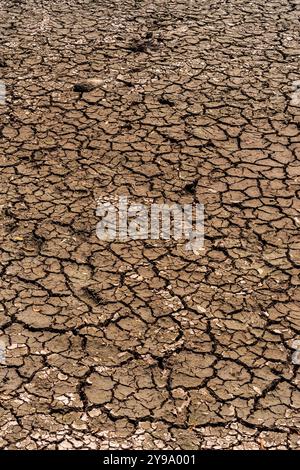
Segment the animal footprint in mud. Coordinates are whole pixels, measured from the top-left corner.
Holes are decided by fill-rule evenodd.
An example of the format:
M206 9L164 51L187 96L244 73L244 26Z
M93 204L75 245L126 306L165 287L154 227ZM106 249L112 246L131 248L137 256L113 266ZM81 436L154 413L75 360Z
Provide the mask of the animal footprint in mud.
M93 78L89 78L91 79L86 79L79 82L74 85L73 90L75 92L83 93L84 92L88 92L102 85L104 81L101 79Z

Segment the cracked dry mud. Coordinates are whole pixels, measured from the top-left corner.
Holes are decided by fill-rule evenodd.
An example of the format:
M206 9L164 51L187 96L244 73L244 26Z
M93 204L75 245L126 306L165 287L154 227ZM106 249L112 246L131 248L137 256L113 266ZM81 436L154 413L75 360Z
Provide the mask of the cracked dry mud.
M300 105L295 97L294 82L299 80L299 31L300 1L284 0L180 0L176 1L2 0L0 4L1 40L0 73L7 90L6 103L1 105L1 338L2 349L1 377L0 448L14 449L299 449L299 367L292 362L293 341L299 340L300 307L299 278ZM131 200L180 203L202 202L205 206L205 250L196 256L174 240L101 241L96 237L97 199L129 195Z

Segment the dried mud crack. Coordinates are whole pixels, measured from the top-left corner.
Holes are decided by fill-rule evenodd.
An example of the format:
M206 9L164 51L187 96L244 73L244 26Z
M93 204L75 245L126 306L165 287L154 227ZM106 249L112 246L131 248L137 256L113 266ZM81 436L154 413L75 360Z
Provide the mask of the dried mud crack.
M294 85L300 80L299 1L229 0L126 1L100 0L1 0L0 5L0 78L6 89L5 103L0 104L1 299L0 304L1 361L0 368L0 449L300 449L299 366L293 362L293 342L300 340L300 235L300 105ZM97 199L121 195L140 201L187 203L200 202L205 205L205 250L196 256L174 240L138 240L105 242L96 238Z

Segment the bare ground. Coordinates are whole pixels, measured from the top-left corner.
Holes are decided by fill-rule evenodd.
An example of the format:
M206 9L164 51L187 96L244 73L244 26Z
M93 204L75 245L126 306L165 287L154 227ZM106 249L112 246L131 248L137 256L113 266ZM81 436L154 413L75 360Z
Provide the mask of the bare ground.
M300 340L299 275L300 108L292 84L299 79L299 0L266 0L90 1L3 0L0 4L1 40L0 75L7 88L6 105L0 105L1 125L0 189L2 257L0 319L3 349L1 367L0 447L6 449L161 449L299 449L299 367L292 362L293 340ZM174 241L101 242L96 235L96 199L128 194L134 201L203 202L206 208L205 250L197 256ZM85 81L92 77L100 81L92 90Z

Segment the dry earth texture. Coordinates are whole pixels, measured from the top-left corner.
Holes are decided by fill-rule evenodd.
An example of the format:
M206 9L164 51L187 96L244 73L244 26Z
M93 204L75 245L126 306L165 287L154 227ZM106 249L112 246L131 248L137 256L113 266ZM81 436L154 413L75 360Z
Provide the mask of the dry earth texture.
M182 0L172 1L153 0L5 0L0 3L1 41L0 72L7 99L1 106L1 283L0 448L10 449L299 449L299 367L293 359L293 342L300 339L299 277L300 101L297 97L300 52L299 37L300 2L296 0ZM101 241L96 237L97 199L128 195L133 202L201 203L205 204L205 250L196 255L174 240Z

